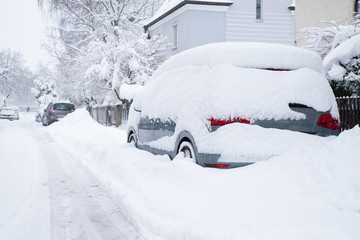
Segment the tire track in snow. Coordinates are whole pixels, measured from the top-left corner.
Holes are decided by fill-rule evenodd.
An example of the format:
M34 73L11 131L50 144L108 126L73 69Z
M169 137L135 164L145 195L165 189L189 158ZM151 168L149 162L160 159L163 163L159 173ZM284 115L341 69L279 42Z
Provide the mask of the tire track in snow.
M46 138L43 145L43 155L48 169L50 193L51 215L51 239L56 240L80 239L103 240L130 240L141 239L133 228L126 220L119 210L116 204L98 184L93 176L82 166L80 162L53 142L50 136L46 133Z

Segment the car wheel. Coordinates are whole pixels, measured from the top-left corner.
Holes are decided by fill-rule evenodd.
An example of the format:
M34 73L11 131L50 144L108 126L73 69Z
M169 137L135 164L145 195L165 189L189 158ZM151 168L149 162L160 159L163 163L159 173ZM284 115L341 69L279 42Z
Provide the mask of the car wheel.
M131 145L135 145L135 147L137 143L135 134L134 133L130 133L128 139L128 141L126 142L133 144Z
M42 120L42 125L45 126L49 125L45 123L48 121L47 120L46 116L45 118L44 116Z
M194 148L191 142L187 141L183 141L180 145L178 149L177 155L181 154L184 158L190 158L195 164L196 162L196 156Z

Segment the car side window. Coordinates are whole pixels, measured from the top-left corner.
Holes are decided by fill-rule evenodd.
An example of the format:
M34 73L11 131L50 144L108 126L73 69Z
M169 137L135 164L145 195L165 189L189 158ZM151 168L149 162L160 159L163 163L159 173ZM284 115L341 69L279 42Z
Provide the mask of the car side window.
M48 111L49 111L52 105L52 103L50 103L46 109Z

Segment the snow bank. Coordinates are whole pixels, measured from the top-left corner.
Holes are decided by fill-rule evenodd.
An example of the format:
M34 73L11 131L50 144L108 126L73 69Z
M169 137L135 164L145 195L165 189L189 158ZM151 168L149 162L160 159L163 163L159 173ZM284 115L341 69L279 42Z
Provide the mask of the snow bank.
M340 63L345 64L349 62L351 58L358 56L360 56L360 34L349 39L342 43L328 54L324 59L323 63L325 72L327 72L331 70L334 65L338 65L338 63Z
M241 238L249 240L265 239L270 240L288 239L297 240L317 240L321 239L334 240L357 240L360 235L360 160L360 127L341 133L339 137L324 138L313 136L319 139L317 143L307 142L305 134L299 134L298 138L303 138L297 147L292 148L286 155L242 168L224 170L203 168L177 156L173 162L166 156L155 156L125 143L127 133L115 128L104 127L94 122L84 109L79 109L46 129L55 141L79 159L114 195L116 200L122 207L122 211L145 239L154 240L217 240L221 239L234 240ZM267 146L254 144L254 148L263 148ZM282 139L286 142L292 139Z

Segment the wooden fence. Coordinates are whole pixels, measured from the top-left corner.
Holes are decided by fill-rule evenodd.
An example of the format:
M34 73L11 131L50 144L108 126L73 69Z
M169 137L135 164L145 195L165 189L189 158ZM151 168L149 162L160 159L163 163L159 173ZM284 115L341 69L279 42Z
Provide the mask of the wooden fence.
M341 126L341 131L345 130L350 129L357 125L360 125L360 97L342 97L336 99L338 106L340 116Z
M110 126L114 125L117 127L122 124L126 123L128 118L128 112L126 108L121 105L116 105L112 106L97 106L91 107L88 109L90 114L94 120L95 120L101 124L108 126Z

